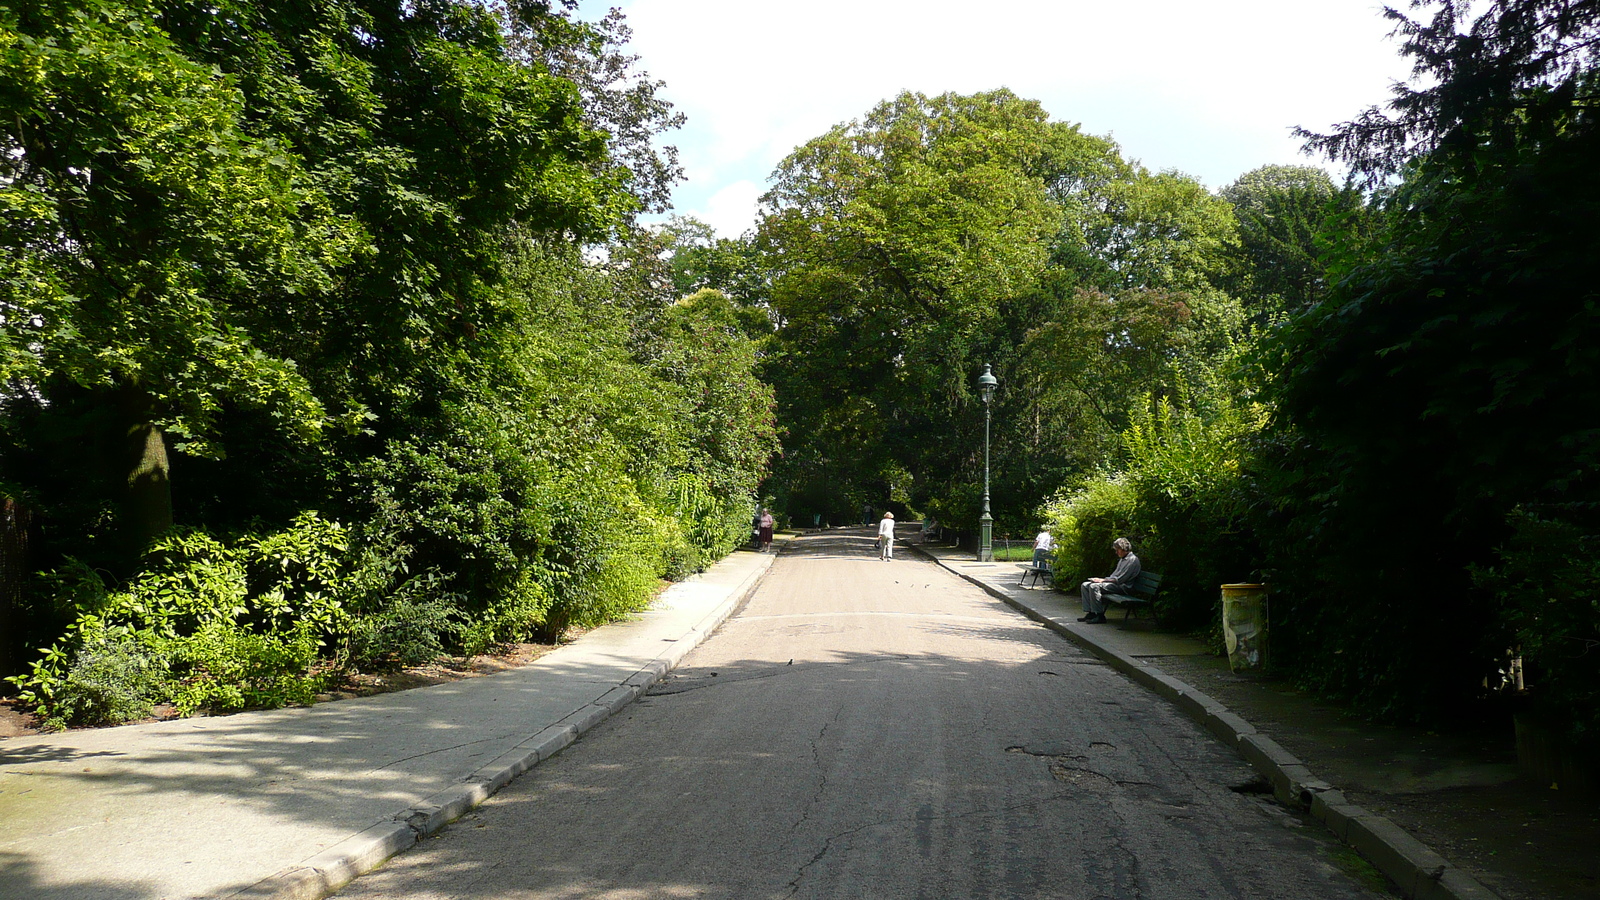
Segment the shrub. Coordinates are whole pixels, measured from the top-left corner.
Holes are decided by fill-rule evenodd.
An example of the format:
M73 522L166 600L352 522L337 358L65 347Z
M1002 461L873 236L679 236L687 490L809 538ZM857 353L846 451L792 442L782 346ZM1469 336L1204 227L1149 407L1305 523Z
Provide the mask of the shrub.
M49 722L60 724L107 724L147 715L151 703L170 700L184 713L203 707L223 710L309 701L323 681L309 674L327 640L343 634L350 622L344 598L350 593L342 560L349 547L345 528L307 512L284 531L223 541L202 531L176 531L155 542L147 556L146 569L119 591L107 592L95 574L79 567L62 583L78 597L99 597L97 608L82 612L26 674L7 679L21 687L20 697Z
M426 664L446 654L447 650L458 645L466 631L460 620L460 595L444 591L449 579L435 568L408 580L380 606L371 612L356 616L351 622L349 637L349 660L355 667L368 671L393 671L406 667Z
M1243 476L1244 439L1260 426L1254 414L1246 414L1220 394L1213 410L1194 409L1181 394L1176 401L1163 400L1142 405L1122 438L1128 455L1127 483L1136 496L1137 530L1146 534L1152 559L1164 574L1162 600L1166 613L1189 625L1218 622L1221 583L1247 581L1259 566L1246 514L1251 501L1250 488Z
M155 704L169 695L169 663L159 648L152 646L149 634L141 635L125 627L94 629L72 656L71 662L62 676L40 685L24 698L41 707L46 730L60 729L68 724L111 725L150 716ZM39 690L48 691L47 697L40 697Z
M1509 516L1513 536L1499 551L1500 561L1492 567L1474 567L1473 574L1476 585L1493 593L1498 605L1515 629L1516 650L1523 658L1531 705L1540 719L1560 730L1567 741L1588 753L1592 759L1600 759L1600 508L1591 503L1518 508Z
M219 620L210 622L173 645L173 663L185 673L171 697L179 713L186 716L202 708L222 712L253 708L277 708L291 703L310 704L327 683L328 676L310 671L317 661L320 642L313 624L304 621L288 632L254 633L235 623Z
M1142 559L1146 553L1140 533L1136 529L1136 493L1121 475L1108 475L1092 481L1075 492L1058 498L1046 506L1045 514L1055 545L1055 567L1058 585L1064 588L1080 583L1090 577L1108 574L1117 559L1109 547L1115 538L1125 536L1133 541Z

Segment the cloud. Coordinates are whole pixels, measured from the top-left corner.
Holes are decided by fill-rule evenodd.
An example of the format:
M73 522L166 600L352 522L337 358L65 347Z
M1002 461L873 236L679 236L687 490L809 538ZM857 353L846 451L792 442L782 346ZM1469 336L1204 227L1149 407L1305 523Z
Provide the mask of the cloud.
M712 226L722 237L735 237L750 228L755 221L759 198L766 190L763 186L751 180L741 180L723 186L708 197L701 208L682 210L684 214L700 220Z
M1126 153L1155 169L1177 168L1216 187L1261 164L1304 162L1289 131L1296 124L1320 130L1386 98L1389 82L1408 73L1373 0L1321 0L1313 4L1275 0L1124 0L1115 4L1077 0L992 0L986 4L873 0L813 0L804 4L723 0L635 0L621 5L635 35L631 48L652 76L666 81L665 95L690 117L686 129L672 136L692 177L676 194L680 206L714 215L713 199L729 214L747 208L768 174L795 146L903 91L969 93L1003 86L1042 103L1056 119L1080 123L1090 133L1114 135ZM586 3L581 12L592 19L604 10ZM730 235L749 226L728 220Z

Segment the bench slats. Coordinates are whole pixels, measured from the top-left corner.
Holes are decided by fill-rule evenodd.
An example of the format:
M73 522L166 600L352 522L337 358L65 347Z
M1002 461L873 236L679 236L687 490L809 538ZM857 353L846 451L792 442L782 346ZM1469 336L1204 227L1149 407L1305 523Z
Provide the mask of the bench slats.
M1143 571L1128 588L1130 592L1125 594L1108 593L1101 595L1106 601L1123 606L1125 611L1124 622L1128 618L1133 607L1148 604L1154 609L1153 601L1159 593L1162 578L1162 574Z

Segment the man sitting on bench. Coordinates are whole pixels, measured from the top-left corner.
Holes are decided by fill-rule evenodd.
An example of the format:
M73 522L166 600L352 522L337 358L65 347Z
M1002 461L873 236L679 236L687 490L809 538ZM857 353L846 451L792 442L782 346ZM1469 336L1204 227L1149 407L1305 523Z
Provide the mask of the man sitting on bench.
M1106 594L1127 594L1131 585L1140 575L1141 565L1136 555L1132 553L1131 543L1125 538L1118 537L1112 544L1113 550L1120 559L1111 576L1105 578L1093 577L1081 585L1080 594L1086 614L1077 621L1091 625L1105 623Z

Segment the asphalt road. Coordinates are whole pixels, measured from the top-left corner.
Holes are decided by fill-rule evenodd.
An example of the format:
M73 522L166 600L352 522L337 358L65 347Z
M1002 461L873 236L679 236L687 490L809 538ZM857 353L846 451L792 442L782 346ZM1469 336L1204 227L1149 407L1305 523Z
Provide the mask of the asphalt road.
M1248 789L1255 774L1227 749L1154 697L1099 662L933 564L911 557L881 563L865 533L810 536L791 543L747 606L649 694L446 830L346 888L340 897L473 900L541 898L1141 898L1368 898L1382 896L1344 872L1333 838Z

